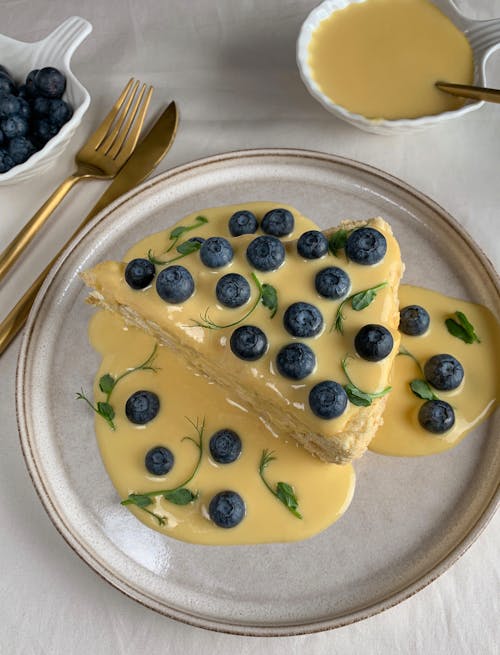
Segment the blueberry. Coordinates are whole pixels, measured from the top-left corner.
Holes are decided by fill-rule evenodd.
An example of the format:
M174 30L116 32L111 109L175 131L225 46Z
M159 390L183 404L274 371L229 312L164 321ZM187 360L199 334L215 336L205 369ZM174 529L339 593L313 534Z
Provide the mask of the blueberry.
M188 239L188 242L197 243L201 244L206 240L202 237L198 236L193 236Z
M4 135L7 139L11 139L18 136L26 136L29 131L29 124L27 119L23 118L19 115L14 115L7 118L1 119L0 126Z
M36 92L35 87L35 78L39 71L39 69L35 69L31 71L30 71L27 76L25 81L25 85L27 89L29 95L35 95Z
M5 138L2 131L1 130L0 128L0 147L4 142Z
M257 219L253 213L247 210L241 210L236 212L230 217L228 226L230 234L235 237L247 234L252 234L256 232L258 228L258 223Z
M350 279L347 273L343 269L333 266L320 270L315 277L315 286L316 290L322 297L337 300L346 296L350 288Z
M229 273L220 278L216 286L216 294L217 298L221 304L227 307L234 308L242 306L249 300L251 291L249 283L242 275L234 273Z
M10 140L9 147L9 153L11 157L16 164L20 164L27 160L36 150L34 144L27 138L23 136L16 136Z
M48 116L49 113L50 101L49 99L42 96L38 96L34 98L32 103L33 113L38 116Z
M59 130L58 126L53 124L45 118L34 119L33 125L32 134L33 141L40 147L42 147L51 139L57 134Z
M334 381L326 380L315 385L311 390L309 394L309 404L313 413L320 418L325 419L332 419L342 415L346 408L348 400L347 395L342 385Z
M210 237L203 242L199 251L201 260L206 267L213 268L220 268L230 263L233 258L233 250L228 240L222 237Z
M158 396L153 392L145 390L139 390L131 395L126 402L125 411L127 418L133 423L139 425L146 424L155 418L159 411L160 403Z
M292 336L303 338L316 336L321 330L323 326L323 318L319 309L313 305L305 302L297 302L289 306L285 312L283 319L284 327Z
M156 446L148 451L145 457L145 466L148 471L154 475L162 476L168 473L172 468L174 464L174 455L168 448L161 446Z
M385 256L387 249L387 243L383 234L374 228L368 227L364 227L355 230L348 236L345 247L345 252L348 259L356 263L363 265L372 265L381 261Z
M15 162L10 155L5 149L0 149L0 174L4 173L8 171L15 166Z
M11 116L15 115L19 113L21 108L21 103L19 98L11 94L6 95L0 95L0 118L7 118Z
M34 77L34 86L37 93L48 98L61 98L66 88L66 78L58 69L51 67L46 67L39 70Z
M31 98L29 90L26 84L22 84L18 89L18 97L20 98L27 99Z
M245 503L240 495L233 491L227 490L218 493L211 499L208 510L209 515L212 521L218 526L224 528L232 528L239 524L244 518L246 511Z
M12 79L8 75L0 74L0 93L2 96L9 95L15 95L17 92L16 86Z
M425 333L428 329L430 322L430 317L427 311L422 307L418 305L409 305L400 310L400 317L399 330L405 334L412 336L419 336Z
M2 75L11 79L12 80L14 79L6 67L2 65L0 65L0 75Z
M241 453L242 447L241 439L237 433L230 429L225 428L214 433L210 439L209 443L209 447L212 458L219 463L226 464L231 463L237 460Z
M127 283L131 288L136 290L143 289L150 285L155 275L155 267L149 260L141 258L137 258L130 261L127 265L125 271L125 279Z
M276 360L277 367L281 375L291 379L298 380L303 379L313 372L316 365L316 359L313 350L305 344L300 342L295 342L284 346L278 353Z
M194 293L194 281L188 270L182 266L178 265L172 265L162 270L158 275L156 281L156 289L160 297L165 301L176 304L181 303L188 299Z
M306 259L317 259L322 257L328 253L328 239L319 231L313 229L302 234L299 238L297 244L297 250L300 256Z
M31 108L29 102L25 99L21 97L18 97L19 105L19 110L18 115L27 120L31 118Z
M294 217L291 212L283 208L276 208L266 213L262 220L261 226L263 231L268 234L278 237L287 236L294 230Z
M455 417L453 408L447 402L440 400L429 400L424 403L420 409L418 416L419 424L427 431L436 434L441 434L452 428L455 422Z
M244 325L235 329L231 336L230 345L232 352L241 359L248 361L254 361L260 358L266 352L268 343L265 333L258 327L250 325Z
M460 362L454 356L447 354L439 354L430 358L424 365L424 374L427 381L435 388L442 391L447 391L455 389L461 384L464 376L464 370Z
M73 114L73 110L68 103L61 99L53 99L49 101L48 113L48 117L51 122L56 125L60 127L70 120Z
M357 353L364 359L368 361L375 362L379 361L387 357L392 350L393 346L393 338L388 329L381 325L373 324L367 324L360 329L356 335L354 343Z
M285 259L285 249L282 243L275 236L259 236L250 243L247 249L246 254L249 261L257 270L266 272L275 270L281 266Z

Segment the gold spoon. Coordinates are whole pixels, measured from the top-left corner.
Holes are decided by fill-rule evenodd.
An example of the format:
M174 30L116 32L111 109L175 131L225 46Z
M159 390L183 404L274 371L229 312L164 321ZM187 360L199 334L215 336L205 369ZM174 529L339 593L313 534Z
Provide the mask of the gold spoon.
M470 85L454 84L438 81L434 85L439 89L455 96L496 103L500 103L500 90L496 89Z

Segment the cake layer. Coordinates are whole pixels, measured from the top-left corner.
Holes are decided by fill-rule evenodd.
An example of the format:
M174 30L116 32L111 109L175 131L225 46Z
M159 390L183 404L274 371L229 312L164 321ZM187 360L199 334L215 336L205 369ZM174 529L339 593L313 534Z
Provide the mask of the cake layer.
M356 263L346 257L342 239L334 241L339 247L334 256L331 250L316 258L308 259L297 251L297 238L313 225L292 207L285 207L295 218L293 229L283 238L285 261L272 271L258 271L248 258L247 249L263 231L236 237L231 236L227 222L234 212L243 208L252 210L260 225L265 214L276 207L276 203L250 203L243 206L208 209L184 218L174 227L146 238L131 249L123 262L103 262L81 276L92 290L88 301L119 314L130 324L139 327L179 353L186 365L206 375L213 381L237 394L243 406L256 413L277 435L293 437L311 452L329 462L344 463L362 454L381 423L387 395L379 396L390 383L390 371L399 346L397 292L403 268L398 245L388 224L381 217L359 222L346 222L329 232L346 236L366 225L384 236L386 251L380 262L370 265ZM321 418L310 403L311 391L324 381L335 382L350 391L346 409L336 418ZM355 339L362 327L373 324L385 327L393 338L390 353L378 361L368 361L357 354ZM157 286L160 272L174 265L180 265L189 272L194 287L189 297L181 302L169 302L160 297ZM211 268L202 259L203 252L184 246L191 238L207 239L213 236L224 237L232 247L231 261L223 266ZM234 332L244 326L258 327L265 335L266 347L257 359L243 359L234 352ZM218 282L229 273L243 276L250 290L250 298L239 307L224 306L216 294ZM313 335L302 336L291 333L286 317L297 303L312 304L321 320ZM341 268L351 280L347 293L338 299L329 298L317 292L317 274L329 267ZM312 353L313 367L296 379L284 374L279 355L294 343ZM155 279L143 289L134 289L124 280L127 261L149 257L155 264Z

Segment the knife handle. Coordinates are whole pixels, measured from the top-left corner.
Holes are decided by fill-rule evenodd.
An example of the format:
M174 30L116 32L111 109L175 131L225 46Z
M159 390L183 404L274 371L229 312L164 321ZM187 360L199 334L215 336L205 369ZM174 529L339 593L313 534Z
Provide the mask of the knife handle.
M54 258L50 263L42 272L35 281L18 302L0 325L0 355L2 355L9 345L25 324L31 308L34 302L36 296L55 260Z
M0 356L3 354L9 345L25 324L28 316L37 294L49 272L59 257L76 235L88 224L94 215L90 213L48 264L16 304L7 316L0 324Z

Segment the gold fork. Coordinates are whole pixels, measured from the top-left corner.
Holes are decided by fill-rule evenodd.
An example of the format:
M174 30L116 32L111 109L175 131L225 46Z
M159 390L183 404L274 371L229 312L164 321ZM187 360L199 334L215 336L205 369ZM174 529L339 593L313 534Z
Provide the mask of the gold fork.
M143 84L139 91L140 82L132 78L125 87L112 109L97 129L79 151L75 158L77 168L74 173L64 180L0 255L0 282L46 222L52 213L73 186L82 179L111 179L118 173L132 153L137 143L152 95L153 87Z

